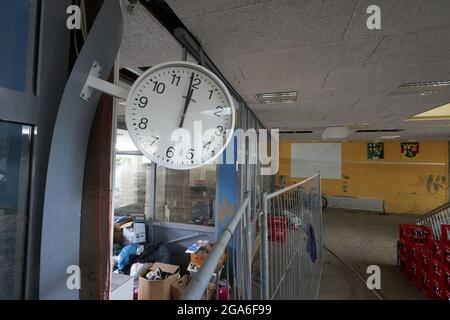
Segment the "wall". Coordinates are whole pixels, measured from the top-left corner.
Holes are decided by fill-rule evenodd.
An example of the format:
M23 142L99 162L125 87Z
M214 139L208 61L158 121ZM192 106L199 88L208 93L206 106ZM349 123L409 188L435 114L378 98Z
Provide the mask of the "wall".
M361 197L384 200L385 213L409 213L422 214L448 201L448 143L444 141L420 141L420 154L418 160L401 160L400 141L384 142L384 160L367 160L367 142L348 142L342 143L342 179L333 180L329 179L322 180L322 192L331 196ZM290 148L293 142L285 141L280 143L280 168L279 175L287 175L287 185L302 180L301 178L290 178Z

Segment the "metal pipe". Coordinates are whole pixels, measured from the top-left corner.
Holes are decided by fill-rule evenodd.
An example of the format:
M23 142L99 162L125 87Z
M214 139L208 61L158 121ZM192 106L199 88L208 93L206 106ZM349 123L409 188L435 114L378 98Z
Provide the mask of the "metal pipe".
M174 243L185 240L195 237L199 236L203 233L196 232L196 233L191 234L177 238L169 240L163 243L165 244L169 244Z
M298 187L312 180L320 175L319 173L316 174L298 183L292 185L285 188L269 194L267 194L267 199L269 200L290 190Z
M237 212L228 225L223 231L222 235L214 246L208 257L198 272L189 283L181 299L184 300L199 300L207 288L209 281L217 266L223 253L226 249L229 242L238 224L242 217L244 212L246 212L246 208L249 204L250 198L246 196L243 202Z

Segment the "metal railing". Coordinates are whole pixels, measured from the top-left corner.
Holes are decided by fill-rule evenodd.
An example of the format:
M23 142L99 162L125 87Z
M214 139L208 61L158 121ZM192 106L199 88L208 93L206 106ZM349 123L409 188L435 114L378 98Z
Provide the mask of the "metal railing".
M322 241L322 214L320 180L320 175L316 174L308 179L273 193L263 195L263 212L261 216L261 250L260 255L261 275L261 298L266 300L271 299L287 299L291 300L308 299L313 299L317 297L322 269L323 256Z
M426 226L432 228L433 238L437 240L441 239L441 224L450 224L450 202L443 205L432 210L416 220L416 224Z
M251 275L252 246L251 208L250 193L246 193L243 201L236 214L225 229L200 269L196 275L192 278L181 299L186 300L197 300L201 299L207 289L211 279L212 275L216 274L216 287L219 280L222 256L227 252L226 263L227 281L233 283L230 298L238 300L251 299L252 295Z
M320 181L320 175L317 174L306 180L270 194L263 193L263 211L252 220L250 194L246 193L243 202L215 245L197 274L191 280L182 297L185 300L200 300L208 289L211 279L216 279L215 287L218 287L223 254L227 253L225 267L226 279L231 288L229 298L237 300L262 299L314 299L317 295L322 269L322 215ZM259 259L253 259L259 253Z

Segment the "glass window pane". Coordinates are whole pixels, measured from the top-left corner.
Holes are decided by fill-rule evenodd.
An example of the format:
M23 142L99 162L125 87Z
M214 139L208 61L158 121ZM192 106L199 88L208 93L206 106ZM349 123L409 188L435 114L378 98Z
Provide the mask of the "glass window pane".
M2 0L0 3L0 38L2 45L0 52L0 86L17 91L26 91L31 85L31 78L32 74L31 69L34 55L33 40L35 5L35 1L31 0Z
M157 167L156 181L155 212L155 220L160 221L202 225L207 226L215 226L214 209L216 189L216 165L206 165L202 167L190 170L173 170L162 167Z
M127 215L141 215L145 214L149 218L149 210L147 200L147 196L151 188L150 184L151 176L151 162L144 155L121 154L117 154L115 162L114 205L114 212L116 216Z
M0 121L0 267L0 299L21 299L23 291L23 287L27 226L27 195L29 174L31 127L19 124Z

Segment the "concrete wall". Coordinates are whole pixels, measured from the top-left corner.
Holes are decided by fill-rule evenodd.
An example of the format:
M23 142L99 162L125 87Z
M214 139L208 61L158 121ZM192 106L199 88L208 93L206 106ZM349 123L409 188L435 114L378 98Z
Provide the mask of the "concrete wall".
M390 142L384 142L384 160L368 160L367 153L367 142L359 142L348 142L342 143L342 179L322 179L322 192L330 196L337 196L380 199L384 201L384 208L386 213L411 213L422 214L448 201L448 141L420 141L420 154L417 160L401 160L400 141ZM290 177L290 156L291 144L296 142L285 141L280 143L280 168L279 175L286 175L288 185L303 179Z

